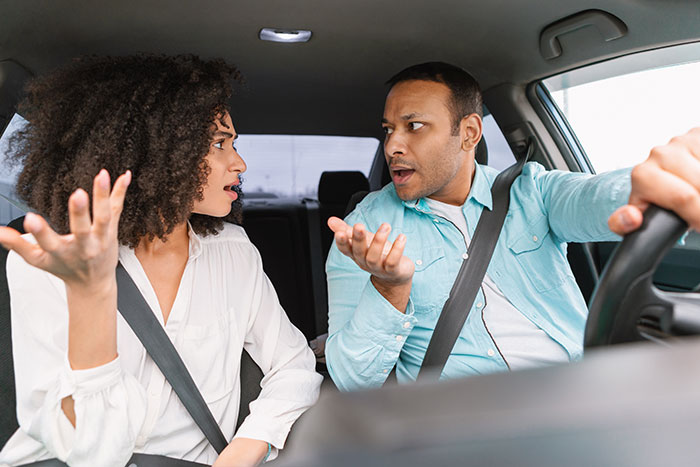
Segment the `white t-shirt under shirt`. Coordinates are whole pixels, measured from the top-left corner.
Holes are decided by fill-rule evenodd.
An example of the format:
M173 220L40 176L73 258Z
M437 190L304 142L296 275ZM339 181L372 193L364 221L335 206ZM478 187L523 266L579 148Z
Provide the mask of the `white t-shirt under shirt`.
M491 335L498 350L501 354L511 370L542 366L569 361L569 356L565 349L516 309L486 273L482 285L482 290L484 294L486 305L482 310L482 315L486 328ZM468 248L470 239L465 218L461 206L452 205L426 198L427 203L433 213L446 219L453 223L464 236L465 242Z

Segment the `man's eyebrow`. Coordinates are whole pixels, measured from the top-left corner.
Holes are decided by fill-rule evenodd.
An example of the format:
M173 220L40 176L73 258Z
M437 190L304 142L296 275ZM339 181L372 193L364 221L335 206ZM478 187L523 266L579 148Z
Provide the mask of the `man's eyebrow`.
M401 120L411 120L411 119L424 117L425 115L419 113L413 112L414 113L407 114L400 117Z

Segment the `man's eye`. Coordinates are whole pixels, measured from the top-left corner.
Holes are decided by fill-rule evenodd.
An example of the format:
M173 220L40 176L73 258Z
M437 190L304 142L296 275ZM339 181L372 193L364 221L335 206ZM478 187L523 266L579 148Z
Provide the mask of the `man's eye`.
M424 124L419 122L410 122L409 125L410 129L414 131L419 129L424 126Z
M392 129L388 127L383 127L383 129L384 133L388 135L389 134L393 133L393 129Z

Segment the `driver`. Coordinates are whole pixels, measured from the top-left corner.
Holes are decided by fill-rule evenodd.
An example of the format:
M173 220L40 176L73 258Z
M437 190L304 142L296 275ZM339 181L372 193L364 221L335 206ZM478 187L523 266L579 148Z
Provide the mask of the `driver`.
M382 120L385 135L384 152L394 182L367 196L345 220L331 218L328 223L336 237L327 262L329 302L329 337L325 348L330 377L343 390L381 386L396 365L399 383L416 379L441 310L459 270L482 210L492 208L491 186L498 171L475 162L475 149L482 136L482 99L478 84L469 73L453 65L433 62L412 66L391 77ZM595 175L545 169L535 162L527 163L511 188L510 208L489 266L465 324L440 377L451 378L567 362L581 358L587 308L566 258L567 242L611 241L640 227L644 210L650 202L675 211L695 229L700 229L700 127L653 150L647 160L634 168Z

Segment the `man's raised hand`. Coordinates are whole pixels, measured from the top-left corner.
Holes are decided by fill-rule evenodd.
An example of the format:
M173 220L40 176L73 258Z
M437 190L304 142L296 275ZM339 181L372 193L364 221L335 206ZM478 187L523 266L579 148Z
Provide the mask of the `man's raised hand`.
M391 230L390 224L385 223L380 226L376 233L369 232L363 224L356 224L352 227L337 217L331 217L328 221L328 226L334 231L336 245L341 252L350 258L362 269L370 273L372 282L377 291L381 294L400 311L405 311L408 301L415 267L413 262L403 254L406 243L406 235L400 234L393 243L387 241Z

